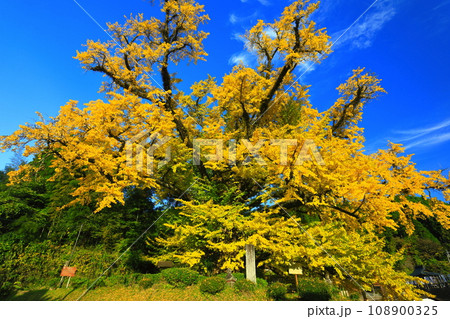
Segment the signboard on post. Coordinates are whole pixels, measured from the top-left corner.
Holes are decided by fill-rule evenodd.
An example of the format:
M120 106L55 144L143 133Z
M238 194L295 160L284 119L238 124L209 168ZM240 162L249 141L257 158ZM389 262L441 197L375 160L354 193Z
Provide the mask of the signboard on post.
M59 288L62 284L64 280L64 277L68 277L68 282L67 280L66 288L68 288L70 281L71 277L74 277L77 270L77 269L78 268L74 267L63 266L60 276L61 276L61 280L59 286L58 286Z
M289 268L288 272L291 274L295 275L296 286L298 287L298 275L302 275L303 273L302 267L298 265L292 265L293 268Z
M302 275L303 274L302 267L298 267L296 268L289 268L289 274L300 275Z
M76 267L70 267L64 266L61 272L60 276L65 277L74 277L77 269Z

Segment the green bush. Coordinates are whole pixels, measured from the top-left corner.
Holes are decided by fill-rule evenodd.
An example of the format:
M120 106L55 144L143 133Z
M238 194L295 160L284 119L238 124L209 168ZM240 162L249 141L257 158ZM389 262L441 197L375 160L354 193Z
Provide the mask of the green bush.
M147 289L153 286L153 285L161 280L161 274L146 274L140 279L139 283L138 283L141 288L146 289Z
M134 285L138 284L143 277L143 274L137 273L130 273L132 274L120 275L116 275L118 278L118 284L121 285L129 287Z
M71 279L70 285L74 288L82 288L84 289L94 282L94 280L90 280L86 278L79 277L75 277ZM65 282L62 287L65 287L65 283L66 284ZM101 280L100 278L99 282Z
M241 273L234 273L233 276L238 280L245 280L245 274Z
M234 287L238 292L252 292L255 290L256 286L252 281L245 279L239 279L235 282Z
M262 287L264 288L268 286L268 282L264 279L260 278L257 278L257 285L258 287Z
M288 289L288 286L285 284L278 282L274 282L268 286L267 293L267 295L268 297L278 301L283 300L284 300Z
M53 288L57 288L61 280L60 278L53 278L48 281L47 287Z
M333 288L331 285L320 279L314 278L306 278L299 281L298 290L301 300L316 301L328 301L332 298L332 294Z
M203 293L215 294L220 292L224 290L225 288L226 282L224 278L218 277L211 277L203 280L200 285L200 291L205 292Z
M13 284L9 282L0 282L0 300L4 300L13 293L15 289Z
M3 240L4 237L0 237L0 265L2 265L3 280L10 283L21 282L23 288L28 289L43 287L49 287L49 282L57 277L59 283L61 269L71 255L72 245L56 245L48 240L38 243L25 243L20 241L10 240ZM89 248L78 247L74 254L70 265L77 267L76 278L90 278L92 281L117 258L117 253L109 253L105 251L104 247L99 246L94 248ZM111 268L112 273L120 273L125 271L122 265Z
M107 287L122 286L126 286L126 282L127 282L126 276L120 275L112 275L110 276L105 278L104 280L105 284Z
M162 277L170 284L176 287L184 287L192 285L197 283L199 279L199 273L195 271L188 268L170 268L164 269L161 273Z
M112 275L105 278L105 285L108 287L121 286L127 286L125 287L132 286L138 284L141 279L143 275L138 273L136 274L115 275Z
M139 283L144 277L144 275L139 273L135 273L127 276L127 281L126 285L129 286L133 286L139 284Z
M358 293L352 293L351 295L350 293L349 299L352 301L359 301L360 299L360 294Z

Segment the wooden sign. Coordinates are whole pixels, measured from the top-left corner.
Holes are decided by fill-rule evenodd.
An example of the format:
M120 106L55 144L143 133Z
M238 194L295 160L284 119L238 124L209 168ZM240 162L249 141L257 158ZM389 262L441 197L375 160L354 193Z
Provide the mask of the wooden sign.
M175 267L175 264L171 261L159 261L156 266L159 268L170 268Z
M77 269L76 267L70 267L64 266L61 272L60 276L65 277L74 277Z
M302 275L303 273L302 267L300 265L296 264L292 264L290 265L294 268L289 268L288 273L291 274L295 275L296 288L297 286L298 288L298 275Z
M303 274L302 267L297 267L299 268L289 268L289 274L300 275L302 275Z

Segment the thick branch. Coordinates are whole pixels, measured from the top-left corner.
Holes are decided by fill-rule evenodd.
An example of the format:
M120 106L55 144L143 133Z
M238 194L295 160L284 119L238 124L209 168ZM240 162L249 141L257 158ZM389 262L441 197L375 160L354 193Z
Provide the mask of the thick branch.
M338 130L343 128L347 119L347 112L352 106L352 108L356 108L358 104L362 102L363 96L363 87L359 87L353 99L348 103L343 106L343 110L339 119L340 120L334 121L334 122L332 126L332 131L333 135L337 135Z
M260 110L260 114L262 115L268 110L270 102L271 102L275 95L275 94L279 89L285 77L296 65L289 61L283 66L274 84L268 94L261 103Z

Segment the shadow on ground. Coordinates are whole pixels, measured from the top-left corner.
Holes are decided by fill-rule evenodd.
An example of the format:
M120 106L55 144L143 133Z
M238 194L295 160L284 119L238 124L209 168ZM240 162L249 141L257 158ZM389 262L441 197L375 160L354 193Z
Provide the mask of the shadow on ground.
M13 295L8 298L7 300L12 301L49 301L54 300L47 296L46 295L49 289L41 289L39 290L35 290L24 292L17 292Z
M64 301L69 295L73 293L76 289L72 288L73 289L66 289L57 289L57 292L53 291L49 294L49 289L42 289L26 291L19 291L10 296L7 300L10 301Z

